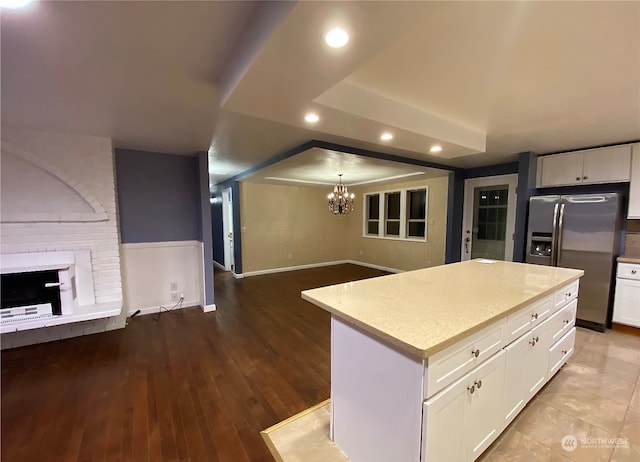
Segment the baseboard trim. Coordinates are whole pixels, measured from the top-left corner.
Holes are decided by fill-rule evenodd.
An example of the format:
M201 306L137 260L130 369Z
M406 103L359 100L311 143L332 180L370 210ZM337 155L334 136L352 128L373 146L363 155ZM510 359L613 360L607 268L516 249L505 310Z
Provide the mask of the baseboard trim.
M172 307L175 303L170 304L154 306L142 308L130 308L127 313L128 318L135 312L139 310L140 312L136 315L138 316L152 314L157 314L162 307L168 309ZM181 309L188 308L201 305L199 300L192 301L184 301L181 308L173 308L176 309Z
M216 261L214 259L213 262L214 266L223 271L226 271L226 268L222 265Z
M204 305L202 308L203 312L207 313L208 312L212 312L217 310L215 303L214 304L208 305Z
M357 265L371 268L389 272L392 273L401 273L406 271L407 270L403 270L374 264L370 263L357 261L354 260L350 260L346 262L349 263Z
M640 337L640 328L617 323L613 322L615 323L612 323L612 330L619 332L636 336Z
M190 247L195 246L202 245L202 242L197 240L188 240L186 241L162 241L156 242L134 243L121 243L120 246L125 249L136 249L151 248L174 247Z
M256 276L270 274L316 268L339 265L342 264L353 264L389 272L394 273L400 273L406 271L398 269L370 263L353 260L341 260L337 261L325 262L318 263L285 267L263 270L253 271L236 274L234 272L234 277L238 279L246 277Z

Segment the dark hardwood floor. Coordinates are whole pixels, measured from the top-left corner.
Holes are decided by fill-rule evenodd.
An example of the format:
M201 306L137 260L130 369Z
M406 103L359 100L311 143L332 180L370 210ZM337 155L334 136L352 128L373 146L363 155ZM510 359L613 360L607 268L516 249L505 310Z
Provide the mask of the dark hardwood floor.
M215 300L218 312L204 314L198 307L163 314L157 322L152 315L133 318L125 329L10 350L2 352L1 401L1 453L3 461L208 461L251 462L272 460L258 432L328 398L330 387L330 347L329 314L300 299L300 290L386 274L351 264L234 280L230 274L215 272Z

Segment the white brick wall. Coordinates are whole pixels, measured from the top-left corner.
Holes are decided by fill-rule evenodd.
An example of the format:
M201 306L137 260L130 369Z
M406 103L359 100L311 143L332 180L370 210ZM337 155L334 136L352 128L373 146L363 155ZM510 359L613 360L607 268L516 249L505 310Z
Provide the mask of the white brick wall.
M107 138L2 128L3 149L25 150L34 158L42 158L44 162L53 166L69 181L74 182L73 187L85 192L96 201L93 206L106 212L107 221L69 222L2 223L0 230L0 250L3 254L45 251L90 250L91 256L96 303L110 302L122 299L122 289L118 225L116 213L116 195L112 144ZM11 340L21 337L33 343L72 336L124 326L124 315L116 319L79 323L72 325L4 335L2 341L3 347ZM23 342L15 339L15 347Z

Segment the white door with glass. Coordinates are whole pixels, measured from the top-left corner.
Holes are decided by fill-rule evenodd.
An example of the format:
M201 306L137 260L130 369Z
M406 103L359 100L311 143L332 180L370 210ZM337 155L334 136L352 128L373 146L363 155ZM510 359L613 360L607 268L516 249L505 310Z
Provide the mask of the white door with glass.
M477 258L513 261L513 238L515 223L517 175L513 174L465 180L462 246L462 261Z

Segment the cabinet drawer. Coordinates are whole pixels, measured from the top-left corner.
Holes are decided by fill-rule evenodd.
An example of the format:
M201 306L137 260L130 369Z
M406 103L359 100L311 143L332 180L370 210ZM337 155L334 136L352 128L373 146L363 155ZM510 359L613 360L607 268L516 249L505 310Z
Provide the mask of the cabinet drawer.
M619 263L617 267L617 277L619 278L636 280L640 280L640 265L636 264L624 263Z
M550 348L549 355L549 378L551 378L569 358L573 354L575 341L576 328L574 326L564 337Z
M551 312L554 305L554 299L552 295L544 299L526 307L509 316L506 323L504 344L509 344L530 329L539 324L547 318Z
M456 380L488 358L503 347L503 334L507 319L502 320L451 346L429 358L424 373L425 375L423 397L428 398Z
M578 294L579 284L579 280L576 280L557 291L554 295L554 300L555 308L559 308L563 306L569 302L577 298Z
M567 305L552 316L550 320L551 324L551 344L554 344L558 340L575 325L577 304L577 300L573 300Z

